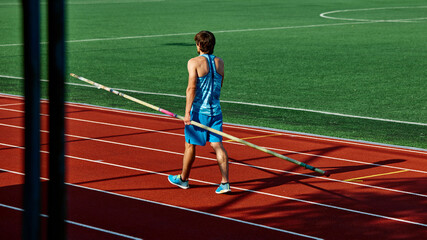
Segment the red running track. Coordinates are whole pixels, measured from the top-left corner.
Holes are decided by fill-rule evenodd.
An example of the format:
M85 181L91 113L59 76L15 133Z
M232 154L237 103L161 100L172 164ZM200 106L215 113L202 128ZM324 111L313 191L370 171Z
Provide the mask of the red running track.
M68 239L297 239L423 239L427 234L427 167L426 163L427 151L285 132L224 124L224 131L230 134L332 173L331 177L327 178L288 162L235 142L224 141L230 160L230 177L232 193L227 195L218 195L214 193L221 176L213 152L209 147L199 147L190 180L190 189L184 190L168 184L167 175L180 173L184 141L182 121L165 116L68 103L66 108L67 142L66 153L68 206L67 227ZM21 97L0 94L0 232L11 239L21 239L23 172L23 102ZM47 106L45 101L42 105L42 187L46 192L47 170ZM41 213L46 214L46 204L44 200ZM43 215L43 227L47 216Z

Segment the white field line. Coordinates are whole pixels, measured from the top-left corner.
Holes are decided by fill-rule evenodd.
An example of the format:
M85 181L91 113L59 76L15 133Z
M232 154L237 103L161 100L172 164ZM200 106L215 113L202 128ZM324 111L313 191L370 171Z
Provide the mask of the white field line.
M284 30L288 29L311 28L321 27L338 26L344 25L365 24L374 23L372 22L368 22L358 21L360 22L344 23L320 24L309 25L295 26L285 26L279 27L261 28L241 29L227 30L223 30L211 31L214 33L225 33L248 32L261 31ZM163 37L186 36L193 36L198 32L191 32L189 33L176 33L164 34L148 35L130 36L124 37L102 38L87 39L73 40L69 40L65 42L69 43L89 42L106 41L129 40L132 39L156 38ZM22 46L22 43L15 43L11 44L0 44L0 47L5 47ZM47 44L47 42L42 42L39 44Z
M323 239L311 236L290 231L259 224L254 223L238 219L232 218L201 211L182 207L153 201L145 199L130 196L93 188L74 184L70 183L65 183L66 185L78 188L86 189L87 190L99 192L110 195L126 198L139 201L158 205L177 209L195 213L199 214L231 221L245 224L266 229L280 232L298 236L317 240L321 240ZM167 176L166 174L129 167L125 167L125 168L136 171ZM24 175L24 173L9 170L5 169L0 169L2 171L14 174L20 175ZM105 165L118 166L115 164L108 164L92 160L85 159L85 161L89 161L94 163L105 164ZM205 184L212 185L218 185L216 184L198 180L192 180L197 181ZM9 207L15 210L19 210L18 208L14 207ZM48 180L50 179L44 178L40 178L44 180ZM8 206L4 205L0 204L0 206Z
M412 125L427 126L427 123L420 123L416 122L404 121L390 119L371 117L362 116L347 114L337 113L325 111L316 110L300 108L288 107L269 105L264 104L252 103L233 101L220 101L222 102L253 106L269 108L281 109L299 111L317 113L327 115L332 115L342 117L353 118L371 120L377 121L388 122L406 124Z
M351 118L370 120L386 122L414 125L423 126L427 126L427 123L422 123L407 121L395 120L391 119L371 117L354 115L324 111L316 110L301 108L290 107L270 105L266 104L254 103L226 100L221 100L220 103L228 103L233 104L253 106L267 108L280 109L298 111L316 113L320 114ZM186 98L182 95L164 93L148 92L136 90L125 89L117 88L113 88L118 91L119 91L150 95L167 96L171 97ZM94 88L97 88L91 85L74 83L66 82L67 85L79 86L83 87ZM21 77L10 76L4 75L0 75L0 78L18 79L20 80L24 79ZM44 82L48 82L48 80L41 79Z
M326 12L320 14L320 17L330 19L337 20L354 21L375 22L412 22L420 20L424 20L427 19L427 17L420 18L404 19L400 19L380 20L365 19L345 18L340 18L336 17L328 16L329 15L337 13L353 12L366 11L385 10L396 9L404 9L423 8L427 8L427 6L414 6L410 7L391 7L375 8L355 9L338 10Z
M390 220L424 227L427 227L427 224L406 220L387 216L356 210L342 207L310 201L296 198L290 197L269 193L244 188L236 187L231 186L232 189L236 189L242 191L249 192L266 196L290 200L303 203L334 209L368 216ZM127 169L147 173L165 176L168 176L168 174L147 170L131 167L108 163L104 161L100 162L96 160L89 160L94 163L126 168ZM192 181L209 185L219 185L214 183L206 181L191 178L190 180ZM77 186L79 185L68 184L73 186ZM107 193L111 193L101 190L100 191ZM81 160L85 158L77 158ZM140 199L140 200L147 201L147 200ZM89 159L84 159L87 161ZM290 232L284 230L288 233ZM42 152L46 153L45 151ZM120 195L123 196L127 195Z
M308 174L304 174L282 170L254 165L242 163L234 162L230 162L230 164L235 165L252 168L283 173L311 178L317 178L319 179L347 184L351 184L369 188L372 188L385 191L393 192L427 198L427 195L411 192L394 189L387 188L371 185L354 182L346 181L330 178L317 176ZM144 147L142 146L129 144L106 140L97 139L81 136L66 134L66 136L87 140L91 140L104 143L117 145L134 148L171 154L181 156L183 156L183 153L160 149ZM200 156L196 156L196 158L215 162L218 161L214 158ZM10 127L13 128L24 129L24 127L6 124L0 123L0 126ZM383 165L374 164L359 162L357 161L358 164L367 165L378 165L378 167L383 167ZM401 168L408 171L412 171L424 173L427 173L427 172L409 169ZM17 146L0 143L0 145L11 147L15 147L22 148ZM49 133L45 129L40 131L44 133ZM338 158L332 158L330 159L341 160ZM229 142L232 144L239 144L235 143ZM287 151L279 149L277 150ZM296 152L288 151L294 153ZM319 156L319 158L324 156Z
M104 229L97 227L92 226L76 222L75 221L65 220L66 224L67 223L89 229L98 231L117 236L129 239L138 240L143 240L140 238L135 237L128 235L119 233L109 230ZM18 211L22 212L25 210L20 208L8 205L2 204L0 202L0 207L2 207ZM9 173L21 175L25 175L22 173L16 172L3 169L0 169L1 170ZM41 217L48 218L48 215L44 214L40 214ZM45 180L48 180L44 178L40 178L42 179Z

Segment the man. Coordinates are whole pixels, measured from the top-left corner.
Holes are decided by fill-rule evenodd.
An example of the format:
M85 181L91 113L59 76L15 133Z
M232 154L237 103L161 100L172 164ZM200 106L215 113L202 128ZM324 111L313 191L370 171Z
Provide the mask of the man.
M217 130L222 131L222 115L219 98L224 76L224 63L222 59L214 56L213 52L215 44L215 37L210 31L200 31L194 38L199 56L189 60L187 65L189 76L188 84L186 92L186 105L184 121L185 125L185 150L183 160L183 167L180 175L168 175L169 182L184 189L189 188L188 179L192 165L195 159L196 151L196 145L204 146L208 141L215 152L222 177L221 183L215 192L219 194L231 192L228 180L228 158L227 153L222 144L222 136L213 133L195 126L191 125L190 121L192 120Z

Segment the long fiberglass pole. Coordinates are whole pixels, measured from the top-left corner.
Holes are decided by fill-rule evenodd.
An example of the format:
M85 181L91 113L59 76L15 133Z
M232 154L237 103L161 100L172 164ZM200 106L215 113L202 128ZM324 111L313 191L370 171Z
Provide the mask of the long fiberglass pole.
M244 140L231 135L211 128L194 121L191 121L191 124L214 133L235 141L243 144L258 150L272 155L279 158L316 172L326 176L330 176L329 172L314 167L302 162L293 159L277 153L260 146L251 143ZM97 83L85 78L72 73L70 75L80 80L95 86L96 87L120 96L132 101L140 104L173 117L183 120L185 118L181 116L143 101L130 96L105 86Z

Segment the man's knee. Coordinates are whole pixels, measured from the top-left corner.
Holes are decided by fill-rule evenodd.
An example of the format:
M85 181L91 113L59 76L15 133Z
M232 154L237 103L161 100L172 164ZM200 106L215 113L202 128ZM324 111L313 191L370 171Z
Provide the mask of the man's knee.
M222 143L220 142L210 142L210 146L216 151L222 149L223 149Z
M227 158L227 153L225 149L222 144L222 142L211 142L210 144L213 149L217 155L218 156L222 158Z
M191 144L187 142L185 142L185 150L194 151L195 149L195 145L193 144Z

